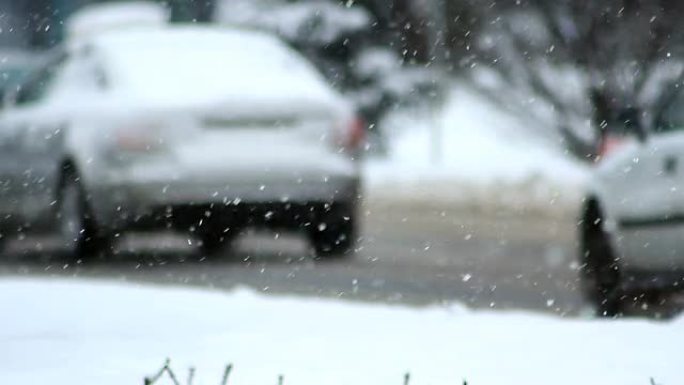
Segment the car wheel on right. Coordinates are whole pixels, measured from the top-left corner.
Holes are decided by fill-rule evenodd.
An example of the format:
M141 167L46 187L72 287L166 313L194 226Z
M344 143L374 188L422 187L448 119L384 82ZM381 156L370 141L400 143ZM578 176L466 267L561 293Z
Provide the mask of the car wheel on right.
M610 234L605 228L605 219L596 203L591 202L587 207L582 221L580 243L580 260L581 264L579 275L581 291L585 300L595 311L598 316L612 318L623 315L643 301L647 303L659 298L666 293L663 286L658 284L662 279L656 272L642 271L642 275L646 274L646 279L635 276L634 271L627 270L616 253Z
M318 258L347 258L353 255L356 242L356 233L357 229L356 220L356 215L354 205L349 203L338 203L327 207L316 215L316 218L309 231L309 238Z
M614 317L622 313L623 297L621 289L621 270L610 243L610 236L605 230L603 217L598 207L594 204L589 204L583 218L581 232L581 256L580 284L584 298L595 310L598 316Z

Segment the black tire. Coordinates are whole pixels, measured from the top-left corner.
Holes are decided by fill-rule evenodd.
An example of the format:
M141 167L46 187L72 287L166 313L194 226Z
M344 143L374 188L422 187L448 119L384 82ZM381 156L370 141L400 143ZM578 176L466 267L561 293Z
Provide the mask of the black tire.
M229 250L238 234L237 230L232 228L228 229L221 226L207 226L200 234L200 238L201 242L200 247L203 256L214 256L225 250Z
M357 235L357 220L354 204L338 203L323 209L317 214L314 221L311 225L309 236L316 255L317 257L329 259L336 258L348 258L353 256L355 248Z
M111 239L99 230L90 210L79 176L72 168L66 168L59 187L57 211L57 229L62 243L68 256L78 263L101 255L111 250Z
M0 232L0 256L1 256L5 255L6 251L7 244L8 240L8 234L5 232Z
M584 298L594 309L597 315L605 317L615 317L622 314L625 305L620 264L614 253L611 243L610 234L605 230L604 219L599 207L594 203L590 203L585 211L581 233L581 250L580 259L581 263L580 274L580 283Z

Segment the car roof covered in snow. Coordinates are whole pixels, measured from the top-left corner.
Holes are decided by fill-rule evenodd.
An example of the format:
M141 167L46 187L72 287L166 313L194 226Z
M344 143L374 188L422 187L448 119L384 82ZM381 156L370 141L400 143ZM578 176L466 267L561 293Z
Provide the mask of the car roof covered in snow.
M267 33L240 29L190 25L175 25L156 28L130 29L99 34L86 41L81 41L71 49L85 48L97 52L114 88L125 88L135 96L151 99L187 103L192 101L233 100L237 101L300 97L312 101L335 98L334 92L312 65L277 38Z
M163 26L169 19L169 11L163 5L148 1L124 1L113 3L99 3L87 5L70 17L66 24L67 36L68 40L77 40L114 30L121 30L126 28L157 27Z

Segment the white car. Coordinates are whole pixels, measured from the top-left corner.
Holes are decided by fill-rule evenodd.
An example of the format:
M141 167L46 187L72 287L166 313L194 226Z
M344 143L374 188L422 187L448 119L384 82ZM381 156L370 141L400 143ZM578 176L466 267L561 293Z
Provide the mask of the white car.
M665 290L675 289L684 283L684 107L684 95L680 95L667 104L654 120L653 127L648 133L640 124L634 124L637 134L636 138L623 142L622 146L607 157L598 165L593 182L587 194L580 223L581 265L581 283L584 294L601 315L613 316L622 312L625 304L643 297L656 295ZM641 119L637 114L631 114L633 123Z
M58 229L64 240L78 258L86 258L108 248L114 234L131 229L169 228L194 232L209 252L229 242L244 226L261 225L299 230L308 236L319 255L345 255L352 251L355 239L359 173L352 155L361 138L354 112L307 62L275 38L262 33L194 26L167 26L104 32L69 44L5 98L5 107L0 115L0 224L5 235L28 228L39 230Z

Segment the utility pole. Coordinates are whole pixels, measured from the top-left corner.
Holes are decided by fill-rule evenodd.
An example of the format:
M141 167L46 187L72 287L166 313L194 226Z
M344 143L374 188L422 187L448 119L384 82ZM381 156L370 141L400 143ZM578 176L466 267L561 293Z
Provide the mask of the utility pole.
M429 11L427 14L429 18L427 27L428 35L429 68L431 68L435 85L441 87L446 76L445 69L445 41L447 24L446 23L446 0L425 0ZM434 166L438 166L443 163L444 155L443 135L444 128L442 119L441 108L443 101L439 99L439 95L435 95L431 103L431 107L430 150L431 162Z

